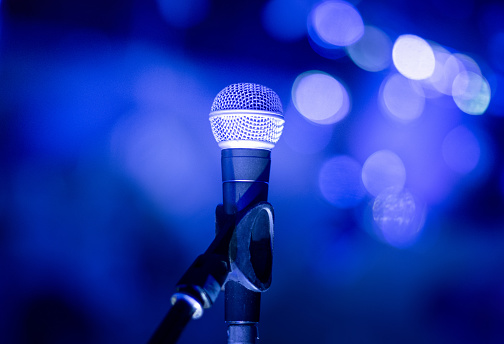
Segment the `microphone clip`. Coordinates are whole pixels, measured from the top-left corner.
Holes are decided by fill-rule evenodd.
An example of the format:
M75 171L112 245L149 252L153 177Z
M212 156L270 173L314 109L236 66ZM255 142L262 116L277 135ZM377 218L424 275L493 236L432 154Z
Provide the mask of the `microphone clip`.
M251 207L246 208L235 214L227 214L222 204L218 205L216 209L216 237L205 252L196 259L176 285L177 295L186 295L197 301L203 309L211 307L216 300L225 283L229 280L236 281L253 292L265 292L271 284L273 249L273 228L274 214L272 205L267 202L261 202ZM202 312L196 312L194 318L201 316Z
M263 292L270 288L272 277L273 244L274 230L273 232L274 217L274 211L272 205L267 202L261 202L232 215L226 214L222 205L219 205L216 210L216 231L218 232L234 223L234 231L229 243L229 250L228 254L230 266L230 273L227 279L239 283L248 289L255 292Z

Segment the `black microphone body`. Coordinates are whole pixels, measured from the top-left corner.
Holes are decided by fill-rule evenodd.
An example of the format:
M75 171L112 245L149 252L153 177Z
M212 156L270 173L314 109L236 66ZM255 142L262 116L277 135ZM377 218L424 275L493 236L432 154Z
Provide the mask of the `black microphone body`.
M229 215L234 215L261 202L267 201L269 176L270 172L271 154L270 150L258 149L233 148L221 150L223 193L223 204L224 212ZM225 320L228 325L228 343L254 343L257 338L257 323L259 322L261 293L250 290L236 281L228 280L225 286ZM257 252L251 256L261 259L265 257L257 257Z
M259 320L261 293L267 290L271 284L273 228L273 208L267 201L271 150L280 138L284 125L283 109L280 99L275 92L264 86L251 83L240 83L230 85L222 90L215 98L209 115L212 131L221 150L221 156L223 191L223 204L217 207L216 216L218 234L221 228L233 228L233 235L230 241L229 252L230 272L225 285L225 320L228 325L228 344L254 344L257 339L257 324Z
M222 181L223 183L223 204L226 214L235 214L250 206L260 202L267 201L271 159L271 151L262 149L232 148L221 150Z

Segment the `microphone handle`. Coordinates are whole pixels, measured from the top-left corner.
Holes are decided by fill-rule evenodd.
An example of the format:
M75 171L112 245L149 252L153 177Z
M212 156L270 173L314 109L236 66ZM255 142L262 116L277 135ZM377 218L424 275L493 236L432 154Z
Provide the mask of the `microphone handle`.
M271 151L262 149L249 149L234 148L230 149L222 149L221 154L222 177L223 187L223 204L225 213L232 215L246 208L267 200L268 194L268 187L271 159Z
M267 201L269 176L271 160L271 151L262 149L249 149L234 148L221 150L221 156L223 191L223 206L225 214L234 215L242 210L262 202ZM258 337L257 326L259 321L261 293L252 291L237 282L228 281L225 286L225 320L228 325L228 344L255 344Z

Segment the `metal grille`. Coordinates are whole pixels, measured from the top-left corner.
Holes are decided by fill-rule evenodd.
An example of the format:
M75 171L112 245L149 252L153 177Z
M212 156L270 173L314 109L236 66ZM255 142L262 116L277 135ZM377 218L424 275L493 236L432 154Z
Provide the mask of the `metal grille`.
M228 86L218 93L218 94L215 98L211 108L211 112L226 110L258 110L271 112L281 114L283 111L281 102L277 94L272 90L262 85L250 83L236 83Z
M212 130L215 138L217 142L225 141L240 140L265 141L265 142L276 143L280 137L283 129L284 119L261 115L239 115L227 114L211 117L210 119Z
M261 148L261 142L269 144L271 148L280 139L284 125L281 102L277 94L269 88L260 85L247 83L231 85L222 90L216 97L211 108L210 119L212 130L215 138L218 143L229 141L236 141L233 146L240 147L245 144L249 147L254 147L254 142L257 142L257 146Z

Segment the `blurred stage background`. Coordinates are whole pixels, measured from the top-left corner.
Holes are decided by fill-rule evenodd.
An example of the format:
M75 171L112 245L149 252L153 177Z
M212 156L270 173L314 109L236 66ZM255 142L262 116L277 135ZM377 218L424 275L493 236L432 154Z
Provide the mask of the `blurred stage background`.
M498 1L462 0L327 2L304 0L240 1L206 0L126 0L122 1L2 0L0 16L0 274L0 343L145 343L165 314L176 282L196 256L205 250L213 238L214 208L221 202L220 151L211 134L208 116L214 96L224 87L235 82L254 82L273 88L283 101L286 124L283 136L273 151L269 199L276 211L273 285L263 296L260 343L504 343L504 163L501 155L504 137L504 5ZM179 343L224 343L223 297L200 319L189 324Z

